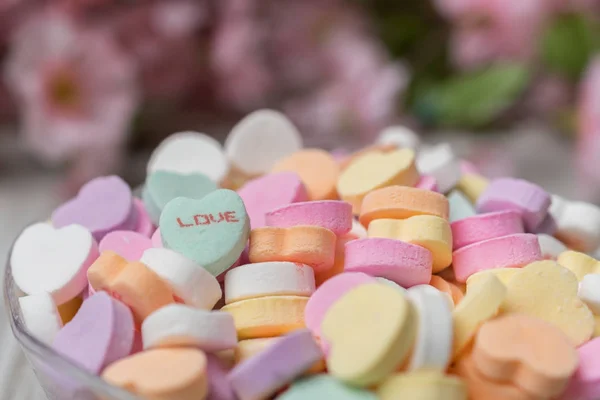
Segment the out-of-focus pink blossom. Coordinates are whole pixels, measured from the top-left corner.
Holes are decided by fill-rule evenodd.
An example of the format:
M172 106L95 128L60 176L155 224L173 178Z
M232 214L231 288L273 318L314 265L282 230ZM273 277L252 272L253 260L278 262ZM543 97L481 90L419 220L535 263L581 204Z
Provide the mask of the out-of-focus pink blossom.
M219 3L218 21L211 48L211 63L212 69L218 80L217 85L217 92L221 100L236 109L244 111L265 105L266 101L274 87L272 76L273 72L268 69L265 58L265 41L267 40L265 28L258 19L257 10L249 5L242 7L236 1L224 0ZM256 2L249 2L254 6Z
M45 12L35 16L19 29L12 45L6 66L6 79L20 106L23 134L32 151L48 161L59 162L71 159L85 151L121 147L125 141L138 100L134 66L129 58L124 55L106 31L87 30L77 26L63 14Z
M207 10L205 1L177 0L158 2L150 2L136 6L132 10L121 13L110 25L110 29L114 31L122 44L134 60L137 65L144 96L149 99L173 100L183 97L194 87L194 83L203 72L203 66L201 62L200 46L196 36L197 31L206 23Z
M580 85L579 97L577 115L577 153L576 162L578 169L581 189L596 187L600 184L600 172L597 167L600 163L600 57L596 57L590 64L586 73Z
M529 93L525 100L527 108L527 110L537 115L548 115L555 112L561 108L566 108L571 100L572 89L570 83L563 77L553 74L546 74L538 77L531 88Z
M543 29L554 9L552 4L546 0L459 0L438 0L435 5L450 19L454 26L453 37L451 43L451 50L452 58L457 66L464 68L476 67L482 64L497 60L511 60L528 61L532 60L536 53L539 38Z
M329 64L332 72L329 83L306 98L286 104L285 109L305 133L313 143L327 147L346 141L351 137L363 143L371 141L380 130L392 123L397 114L396 110L398 97L406 87L408 82L408 73L402 65L392 64L377 43L358 33L345 34L331 39L329 57Z

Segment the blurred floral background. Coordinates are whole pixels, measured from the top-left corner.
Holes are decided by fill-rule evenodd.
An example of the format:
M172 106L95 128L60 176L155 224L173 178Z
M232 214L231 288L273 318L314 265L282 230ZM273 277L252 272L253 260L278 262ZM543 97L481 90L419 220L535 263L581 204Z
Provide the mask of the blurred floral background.
M71 191L92 177L121 169L132 150L150 149L171 132L192 128L218 136L219 129L210 127L228 127L247 112L264 106L282 110L297 124L309 145L330 148L340 145L358 146L373 139L382 128L395 123L404 123L425 134L446 130L459 130L476 137L499 131L510 131L524 123L533 123L575 145L576 176L584 189L600 183L600 58L594 58L600 47L600 0L127 0L0 0L0 124L15 127L6 134L19 136L29 156L46 166L66 168L66 188ZM487 148L476 151L475 161L499 173L510 174L510 159ZM527 151L540 150L534 144Z

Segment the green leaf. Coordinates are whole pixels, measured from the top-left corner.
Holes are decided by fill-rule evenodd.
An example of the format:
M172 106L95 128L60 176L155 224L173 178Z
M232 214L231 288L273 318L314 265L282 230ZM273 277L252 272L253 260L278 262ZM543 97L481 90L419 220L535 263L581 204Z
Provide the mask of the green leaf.
M599 48L600 34L598 23L585 15L577 14L567 14L559 17L549 26L543 36L541 53L543 62L549 70L556 72L575 80L580 77L591 57Z
M424 122L439 125L457 127L478 128L489 124L511 105L515 102L525 89L529 80L529 72L525 66L518 64L498 64L479 71L468 73L451 78L441 84L433 85L421 92L420 97L415 104L415 112Z

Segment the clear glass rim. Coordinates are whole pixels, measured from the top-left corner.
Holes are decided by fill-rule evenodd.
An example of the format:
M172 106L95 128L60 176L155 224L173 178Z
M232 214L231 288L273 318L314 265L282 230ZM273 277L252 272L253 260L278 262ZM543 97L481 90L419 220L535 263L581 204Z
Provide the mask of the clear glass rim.
M86 388L91 389L96 395L109 396L116 400L140 400L140 398L128 392L107 383L101 378L82 368L72 361L66 358L47 345L31 335L26 328L21 312L17 294L15 289L17 288L12 275L12 270L10 261L14 244L14 240L8 252L3 282L4 292L4 303L9 315L10 326L14 336L25 351L25 353L30 353L59 370L63 373L70 376L75 380L82 383Z

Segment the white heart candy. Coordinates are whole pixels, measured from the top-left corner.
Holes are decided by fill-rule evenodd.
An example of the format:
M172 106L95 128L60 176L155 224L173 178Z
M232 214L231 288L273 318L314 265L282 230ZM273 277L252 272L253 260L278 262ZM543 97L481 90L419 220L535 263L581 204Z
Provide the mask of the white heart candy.
M227 174L229 170L229 165L220 143L213 138L205 134L191 131L174 133L162 141L152 154L147 166L147 174L160 170L174 172L184 174L201 173L207 176L216 182L220 182Z
M26 228L17 239L14 245L10 259L12 274L16 284L24 293L32 295L44 293L50 293L58 306L78 296L87 286L87 270L99 255L97 245L90 232L85 228L79 225L70 225L57 230L47 223L37 223Z
M225 150L228 157L239 169L250 175L255 175L268 173L277 161L303 148L302 137L296 128L288 118L278 111L263 109L254 112L248 115L235 125L229 134L225 142Z
M445 193L452 189L457 183L461 176L460 161L455 155L449 144L439 144L422 150L417 159L417 167L420 172L425 175L431 175L436 179L439 191Z

